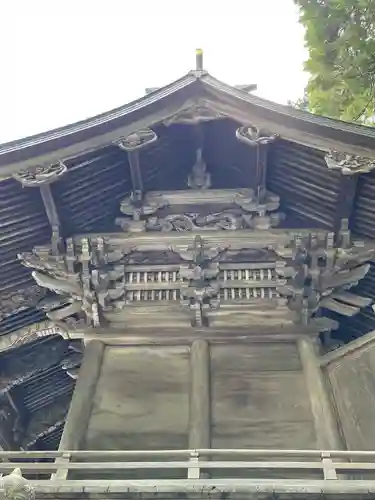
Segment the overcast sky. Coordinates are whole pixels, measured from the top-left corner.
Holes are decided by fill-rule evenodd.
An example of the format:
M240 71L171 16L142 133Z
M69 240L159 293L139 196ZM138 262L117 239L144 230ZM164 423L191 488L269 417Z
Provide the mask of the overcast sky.
M169 0L2 0L0 10L1 75L0 80L0 143L40 132L86 118L121 105L143 95L146 87L162 86L180 77L195 66L195 47L204 48L204 67L214 76L230 84L258 83L258 95L284 104L301 96L307 79L302 69L306 54L303 42L303 28L299 25L297 11L292 0L190 0L186 2Z

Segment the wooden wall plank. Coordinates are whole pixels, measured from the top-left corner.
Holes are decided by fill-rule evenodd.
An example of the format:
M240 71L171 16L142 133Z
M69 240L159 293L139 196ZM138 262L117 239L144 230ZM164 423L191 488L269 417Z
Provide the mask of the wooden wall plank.
M263 346L259 345L243 346L224 345L213 346L211 350L212 394L212 416L213 420L212 447L251 448L257 447L272 448L316 448L317 444L310 404L296 346L296 345L279 344Z
M95 397L85 445L86 449L170 449L179 448L186 449L188 445L189 383L189 348L184 346L112 347L106 349L102 370Z

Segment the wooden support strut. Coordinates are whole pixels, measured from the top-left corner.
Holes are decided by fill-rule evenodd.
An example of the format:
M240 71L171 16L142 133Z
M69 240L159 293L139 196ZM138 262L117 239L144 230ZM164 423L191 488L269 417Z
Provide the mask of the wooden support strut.
M337 201L336 210L334 218L334 230L337 235L340 230L341 226L341 221L346 218L349 222L349 228L350 226L350 220L353 212L358 181L360 175L350 175L350 176L341 174L340 178L339 187L339 192L337 197Z
M86 433L97 384L100 374L105 347L104 343L98 340L92 340L86 345L82 364L80 370L78 379L72 399L66 422L60 443L59 450L65 451L66 450L72 451L80 449Z
M31 188L35 188L39 187L45 210L48 219L52 230L52 236L51 240L52 246L52 251L54 255L58 255L60 250L60 221L58 213L51 189L51 184L57 181L67 173L67 167L61 160L55 164L36 167L32 169L16 173L12 176L25 187Z
M41 195L44 205L47 216L52 230L52 237L51 242L54 255L57 255L59 250L60 234L60 221L52 193L50 184L45 184L40 186L40 191Z
M335 418L323 375L315 349L314 340L308 337L303 337L298 340L298 346L307 388L310 400L318 446L320 449L337 450L343 450L343 445L339 433L336 419Z
M189 449L207 449L211 447L211 442L210 429L211 425L210 410L210 347L208 341L201 339L192 341L190 353L190 406L189 429Z

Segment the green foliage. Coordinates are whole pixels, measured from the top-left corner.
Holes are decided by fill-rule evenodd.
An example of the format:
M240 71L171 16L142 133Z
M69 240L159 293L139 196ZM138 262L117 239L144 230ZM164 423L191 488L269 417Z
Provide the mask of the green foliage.
M350 121L366 122L374 117L375 111L375 0L293 0L300 8L300 19L306 30L305 41L310 54L305 68L311 75L307 88L307 95L310 112Z

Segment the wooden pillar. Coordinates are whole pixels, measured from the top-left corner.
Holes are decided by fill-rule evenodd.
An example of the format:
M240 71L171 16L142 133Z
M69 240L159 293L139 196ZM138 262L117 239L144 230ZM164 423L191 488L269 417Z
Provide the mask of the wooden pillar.
M208 341L201 339L193 340L190 353L190 406L189 429L189 449L206 449L211 447L211 438L210 433L211 427L210 408L211 404L210 389L210 347Z
M302 337L298 342L300 357L305 378L313 415L316 434L319 448L323 450L339 450L343 448L342 441L338 429L337 423L329 396L327 391L326 384L316 353L314 339L307 337Z
M66 450L70 451L79 450L81 446L87 430L88 422L92 408L92 404L96 389L98 379L100 374L105 346L104 343L98 340L92 340L86 345L82 364L80 369L78 378L60 443L59 450Z

